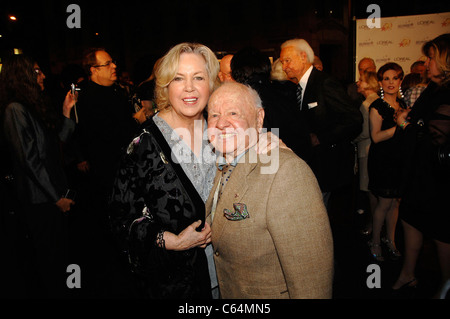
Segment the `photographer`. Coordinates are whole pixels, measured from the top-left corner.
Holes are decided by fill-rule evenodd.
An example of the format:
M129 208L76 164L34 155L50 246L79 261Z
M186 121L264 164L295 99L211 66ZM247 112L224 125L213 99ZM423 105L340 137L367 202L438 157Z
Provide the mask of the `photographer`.
M449 156L450 130L450 34L444 34L423 45L422 51L427 57L426 66L431 82L413 106L411 111L406 111L397 115L397 134L403 134L406 156L409 161L406 165L404 182L405 188L400 207L400 215L405 235L405 254L404 263L398 279L392 288L396 290L414 287L419 283L415 276L415 268L422 245L424 236L435 240L441 268L443 285L450 277L450 216L449 212L450 176L450 160Z

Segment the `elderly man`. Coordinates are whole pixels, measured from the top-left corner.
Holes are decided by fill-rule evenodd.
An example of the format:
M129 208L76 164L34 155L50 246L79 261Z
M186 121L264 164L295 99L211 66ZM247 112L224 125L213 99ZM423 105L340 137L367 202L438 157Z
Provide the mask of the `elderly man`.
M354 172L354 161L355 153L352 141L361 132L363 119L358 107L354 106L341 84L329 75L314 68L312 64L314 60L314 52L308 43L302 39L292 39L282 44L281 48L280 59L283 69L289 78L298 80L298 90L297 94L300 111L306 120L311 140L311 157L307 161L315 173L324 196L324 200L327 205L331 192L351 183Z
M221 297L226 298L283 298L330 298L332 293L333 261L333 243L328 218L317 182L308 165L290 150L276 148L267 155L256 155L255 148L264 118L264 111L261 106L261 101L256 91L242 84L236 83L225 83L212 94L208 106L208 137L218 153L219 170L216 176L213 188L206 204L207 220L212 226L212 241Z

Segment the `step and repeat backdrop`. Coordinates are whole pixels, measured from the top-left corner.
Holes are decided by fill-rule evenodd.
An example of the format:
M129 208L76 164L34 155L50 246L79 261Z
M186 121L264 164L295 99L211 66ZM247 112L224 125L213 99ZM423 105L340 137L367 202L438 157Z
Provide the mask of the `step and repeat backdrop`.
M416 60L425 60L421 50L423 44L439 35L446 33L450 33L450 12L442 13L421 15L389 17L381 18L377 21L373 19L357 19L356 28L356 64L355 81L359 78L357 65L360 60L365 57L369 57L375 60L377 69L388 62L395 62L402 66L405 74L410 73L410 67Z

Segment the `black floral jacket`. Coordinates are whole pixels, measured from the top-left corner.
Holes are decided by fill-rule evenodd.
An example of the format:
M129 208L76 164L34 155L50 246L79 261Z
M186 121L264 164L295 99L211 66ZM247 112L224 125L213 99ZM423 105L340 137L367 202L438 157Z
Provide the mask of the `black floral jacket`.
M143 126L143 131L132 141L122 162L115 180L110 205L109 215L113 232L117 237L121 249L128 254L131 269L139 278L147 296L154 298L210 298L210 283L206 258L203 248L195 248L180 252L167 250L156 244L157 235L163 231L168 231L177 234L194 222L205 219L205 206L201 198L179 164L173 161L171 150L155 123L151 118Z

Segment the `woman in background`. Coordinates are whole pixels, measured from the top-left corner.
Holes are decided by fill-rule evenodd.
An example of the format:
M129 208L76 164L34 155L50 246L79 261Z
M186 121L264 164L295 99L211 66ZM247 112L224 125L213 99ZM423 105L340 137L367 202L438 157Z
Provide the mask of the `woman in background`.
M357 145L358 154L359 176L359 188L364 196L364 200L368 200L369 203L368 208L369 208L368 215L370 218L366 222L366 229L363 230L363 234L368 235L372 233L372 217L376 204L376 199L372 193L368 189L369 180L367 163L368 161L368 156L371 143L369 119L369 108L372 103L379 98L378 93L379 87L376 73L371 71L364 71L361 75L357 84L357 91L364 96L365 99L361 105L360 110L363 116L363 128L361 133L354 141Z
M376 261L384 261L381 246L381 233L384 223L386 230L386 238L383 240L387 246L392 259L398 259L401 255L395 244L395 233L398 217L398 207L400 198L401 176L401 170L404 159L401 150L401 139L395 133L397 126L395 120L395 114L406 107L401 98L401 85L404 73L401 67L395 63L387 63L380 68L377 73L381 93L381 97L371 104L369 113L371 142L368 159L369 189L377 198L377 203L373 213L372 238L369 242L370 252Z
M67 264L64 259L65 255L66 217L64 213L68 212L74 203L72 199L66 197L68 186L62 164L60 150L60 142L66 140L74 130L75 124L70 118L70 112L75 102L75 97L68 91L61 112L53 109L43 96L45 76L35 61L25 55L17 55L11 57L4 62L0 78L0 113L2 120L4 137L8 151L11 157L13 182L15 191L18 201L20 216L23 220L30 237L36 263L33 267L37 272L38 289L36 293L39 298L59 298L64 296L63 291Z
M415 276L415 268L422 246L424 236L433 239L436 244L441 272L442 286L450 279L450 215L449 211L450 203L449 197L450 191L450 34L446 33L424 44L422 50L427 59L426 63L427 73L431 81L414 105L410 112L403 112L397 116L397 123L405 141L410 161L406 171L405 180L405 190L400 207L400 218L404 229L405 247L404 263L398 278L392 288L395 289L415 287L418 282Z

